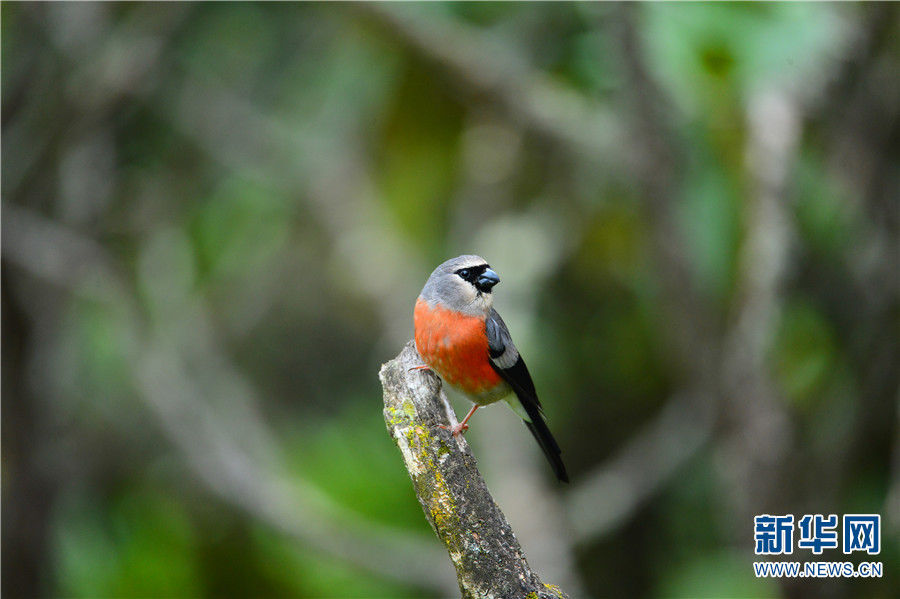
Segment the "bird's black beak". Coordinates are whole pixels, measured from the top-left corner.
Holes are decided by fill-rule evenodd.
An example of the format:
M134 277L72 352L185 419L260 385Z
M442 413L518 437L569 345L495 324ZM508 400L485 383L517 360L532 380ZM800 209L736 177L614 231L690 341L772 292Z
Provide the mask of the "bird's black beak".
M500 282L499 276L492 270L488 268L484 272L480 274L476 280L475 285L478 290L484 293L489 293L494 285Z

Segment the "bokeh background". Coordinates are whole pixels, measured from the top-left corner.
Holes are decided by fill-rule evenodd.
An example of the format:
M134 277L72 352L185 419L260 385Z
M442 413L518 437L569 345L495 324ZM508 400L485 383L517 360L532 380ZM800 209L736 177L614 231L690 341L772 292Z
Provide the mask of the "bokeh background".
M484 475L539 575L577 597L896 597L900 572L900 442L898 438L900 203L900 13L896 4L436 4L2 3L2 589L4 597L437 597L458 594L448 558L424 520L397 450L385 432L377 371L411 336L414 298L435 265L459 253L483 254L502 277L495 299L529 365L572 474L572 485L558 485L522 423L502 405L479 412L468 435ZM881 513L883 580L779 581L752 577L754 514ZM845 559L838 549L818 558L798 548L792 560Z

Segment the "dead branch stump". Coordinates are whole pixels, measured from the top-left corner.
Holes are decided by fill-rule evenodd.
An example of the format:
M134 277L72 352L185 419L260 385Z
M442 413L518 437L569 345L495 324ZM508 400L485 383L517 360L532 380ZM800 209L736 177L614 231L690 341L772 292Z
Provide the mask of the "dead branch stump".
M424 363L410 341L397 357L382 366L379 375L384 389L384 416L388 430L399 447L419 501L430 524L447 549L454 566L463 598L530 599L557 599L567 596L557 587L544 584L528 565L520 545L505 517L492 498L476 465L476 461L463 437L453 438L449 431L440 427L456 423L455 415L441 390L441 380L430 371L409 370Z

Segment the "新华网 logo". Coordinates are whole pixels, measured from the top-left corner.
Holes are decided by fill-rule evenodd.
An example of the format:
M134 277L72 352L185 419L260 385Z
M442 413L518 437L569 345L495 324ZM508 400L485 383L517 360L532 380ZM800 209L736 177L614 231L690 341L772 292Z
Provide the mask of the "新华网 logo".
M826 549L837 549L841 538L843 553L864 552L870 555L876 555L881 551L880 514L844 514L842 521L842 537L838 532L838 516L834 514L825 516L820 514L806 514L795 523L799 533L796 545L798 549L807 549L818 555ZM793 554L795 522L794 515L774 515L765 514L754 517L754 533L755 555L788 555Z

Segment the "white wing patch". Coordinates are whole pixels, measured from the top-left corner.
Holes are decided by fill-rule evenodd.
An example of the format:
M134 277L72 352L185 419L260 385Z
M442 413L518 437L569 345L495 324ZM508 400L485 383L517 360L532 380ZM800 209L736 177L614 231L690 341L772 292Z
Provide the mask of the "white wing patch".
M505 324L502 319L496 311L492 309L486 321L486 330L491 360L496 367L503 369L508 369L515 365L519 358L519 354L515 346L512 341L511 336Z

